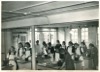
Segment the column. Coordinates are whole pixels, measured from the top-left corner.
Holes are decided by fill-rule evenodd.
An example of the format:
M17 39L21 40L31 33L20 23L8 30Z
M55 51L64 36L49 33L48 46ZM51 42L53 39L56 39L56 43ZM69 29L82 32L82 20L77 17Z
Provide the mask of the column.
M35 26L31 26L32 32L31 36L32 34L31 38L32 36L31 40L32 38L32 58L31 69L34 70L36 69L36 65L35 52Z

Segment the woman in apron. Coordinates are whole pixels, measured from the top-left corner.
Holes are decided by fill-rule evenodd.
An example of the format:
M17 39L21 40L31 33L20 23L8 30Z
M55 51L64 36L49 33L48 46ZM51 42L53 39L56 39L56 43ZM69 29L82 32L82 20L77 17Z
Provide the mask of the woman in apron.
M25 56L26 54L25 61L27 61L31 60L32 53L32 49L30 48L30 44L31 43L27 42L26 41L25 46L26 49Z
M48 51L47 46L47 45L45 41L43 41L42 45L43 43L42 51L43 49L43 57L47 58L48 54L47 49Z
M98 66L98 49L91 43L89 44L90 52L90 56L92 60L91 66L93 63L93 69L95 69L96 70Z
M63 64L62 65L59 69L63 69L64 68L66 70L75 70L74 62L71 57L72 56L68 53L69 52L64 50L64 49L61 49L61 53L64 54Z
M17 70L18 68L18 64L16 58L16 52L14 47L12 46L11 45L11 50L10 48L8 55L7 53L7 57L9 61L9 65L10 65L14 66L12 68L12 70Z
M58 62L60 58L60 53L59 53L61 46L60 42L61 41L57 40L57 43L55 47L55 62Z

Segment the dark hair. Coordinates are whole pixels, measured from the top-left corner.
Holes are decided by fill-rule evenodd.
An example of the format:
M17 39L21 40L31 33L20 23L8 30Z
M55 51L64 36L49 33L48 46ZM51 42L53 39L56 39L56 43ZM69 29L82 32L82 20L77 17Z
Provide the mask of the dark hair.
M51 42L50 42L47 44L51 46Z
M46 42L44 40L42 44L45 46L47 46Z
M31 46L29 42L24 43L26 44L30 47Z
M90 43L89 46L95 47L94 44Z
M79 45L78 43L74 43L74 47L76 45L80 46Z
M59 39L58 41L57 39L57 43L60 43Z
M65 46L66 42L65 41L62 42Z
M72 41L69 41L69 44L73 45Z
M20 42L19 44L23 47L23 44Z
M39 43L39 40L37 40L36 43Z
M10 47L14 49L13 50L14 56L16 54L15 47L13 46ZM11 54L11 50L9 50L9 56Z

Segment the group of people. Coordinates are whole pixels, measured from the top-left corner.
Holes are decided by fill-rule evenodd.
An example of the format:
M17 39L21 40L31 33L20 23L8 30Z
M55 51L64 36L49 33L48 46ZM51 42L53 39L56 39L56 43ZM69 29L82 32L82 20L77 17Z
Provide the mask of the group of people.
M21 42L18 44L18 49L17 49L13 46L12 45L8 52L7 57L8 62L9 60L8 64L11 65L13 65L12 69L14 70L18 70L19 68L19 66L17 60L22 60L26 61L26 62L31 60L32 52L31 47L29 42L26 42L24 46Z
M53 46L51 42L47 43L44 41L43 41L42 45L43 45L42 49L39 44L39 42L37 39L36 44L36 48L35 46L36 50L36 55L39 56L37 55L41 55L45 58L47 58L49 56L51 60L51 63L55 62L59 65L57 66L61 66L58 68L61 69L65 68L67 70L74 70L75 68L74 62L79 61L81 61L81 65L83 70L85 65L84 59L86 58L90 58L92 60L91 64L93 64L93 69L97 69L98 65L98 51L96 47L95 48L94 44L90 43L89 46L89 47L88 49L84 41L79 44L78 43L74 43L71 41L68 42L68 46L66 46L66 42L64 40L61 45L59 40L55 41L57 42L55 46Z
M91 43L89 45L89 49L87 49L87 47L84 41L79 44L78 43L74 43L71 41L68 42L68 46L66 46L66 42L64 40L61 45L59 40L56 41L56 45L54 47L51 42L47 43L44 41L43 40L42 47L40 46L39 41L40 40L37 40L35 46L35 53L33 54L36 54L36 57L40 56L44 58L48 58L49 56L51 63L56 63L59 67L59 69L61 69L65 68L67 70L74 70L75 68L74 62L77 61L81 61L82 64L81 64L83 68L85 65L84 61L85 57L91 58L92 60L94 70L95 69L97 69L98 65L98 51L96 47ZM18 45L18 50L17 50L12 46L9 51L7 55L7 59L9 59L9 64L12 64L13 65L13 69L18 69L18 65L17 60L18 59L26 61L30 61L32 56L32 50L31 46L29 42L26 42L24 45L20 42Z

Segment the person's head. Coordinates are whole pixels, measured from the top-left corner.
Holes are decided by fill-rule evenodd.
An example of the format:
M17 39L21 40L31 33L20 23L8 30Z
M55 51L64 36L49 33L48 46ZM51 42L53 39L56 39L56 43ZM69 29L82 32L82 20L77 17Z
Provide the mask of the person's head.
M20 42L18 45L19 48L23 48L23 44Z
M69 41L68 45L71 46L73 45L72 41Z
M13 46L11 46L10 50L11 52L15 51L15 47Z
M79 46L79 44L78 43L74 43L75 48L78 48Z
M66 45L66 42L64 41L63 40L62 45Z
M42 44L44 45L42 46L47 46L46 42L44 40Z
M85 46L85 42L81 42L80 46L83 47Z
M48 46L51 46L51 42L50 43L49 41Z
M25 47L30 48L30 44L31 43L27 42L25 43Z
M59 40L56 41L58 45L59 43L60 45L60 41Z
M91 48L95 47L94 44L90 43L89 46L89 48Z
M37 46L39 44L39 40L37 40L36 42Z

